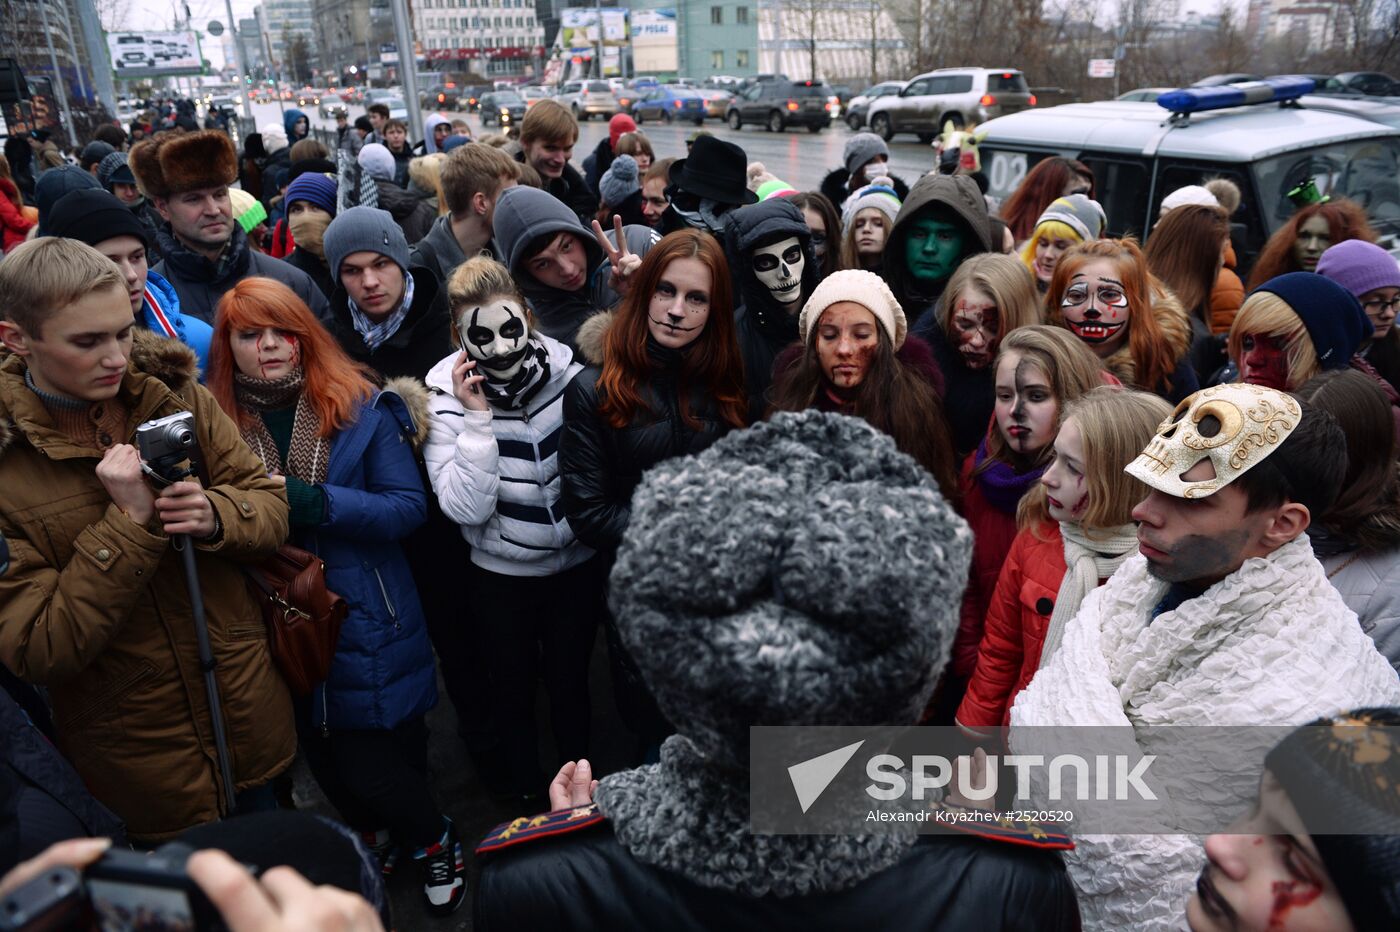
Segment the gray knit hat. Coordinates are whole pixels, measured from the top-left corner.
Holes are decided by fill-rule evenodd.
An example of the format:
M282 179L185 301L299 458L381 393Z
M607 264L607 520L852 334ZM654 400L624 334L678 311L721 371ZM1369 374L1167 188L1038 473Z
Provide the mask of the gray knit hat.
M611 575L611 605L619 633L663 712L710 763L729 768L747 765L750 725L915 723L949 655L970 558L972 533L941 495L933 478L886 435L859 418L811 410L784 414L728 435L699 455L669 459L647 471L632 500L631 517Z
M96 176L99 183L104 189L110 192L114 183L123 183L135 185L135 178L128 164L126 152L114 151L103 158L98 165Z
M639 172L637 162L631 155L622 154L617 156L599 181L599 192L602 202L611 207L617 207L632 194L640 190Z
M890 153L886 142L878 135L868 132L854 134L847 142L843 151L843 160L846 170L852 175L875 158L882 155L888 158Z
M1102 205L1082 194L1073 194L1055 199L1036 221L1036 228L1048 221L1060 222L1074 229L1084 243L1099 238L1106 223L1106 217Z
M396 171L396 165L393 155L386 146L378 143L370 143L363 146L358 155L358 162L365 173L377 179L388 180L394 180Z
M376 252L390 258L407 274L410 252L403 231L386 210L364 206L357 206L338 214L327 227L323 236L323 247L328 266L337 279L341 265L346 256L362 251Z

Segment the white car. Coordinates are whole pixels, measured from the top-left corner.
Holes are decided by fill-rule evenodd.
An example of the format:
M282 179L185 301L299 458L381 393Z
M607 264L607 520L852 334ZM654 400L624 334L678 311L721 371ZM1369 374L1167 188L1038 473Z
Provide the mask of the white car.
M154 66L154 60L143 35L123 35L117 37L114 66L119 69L124 68L145 68Z

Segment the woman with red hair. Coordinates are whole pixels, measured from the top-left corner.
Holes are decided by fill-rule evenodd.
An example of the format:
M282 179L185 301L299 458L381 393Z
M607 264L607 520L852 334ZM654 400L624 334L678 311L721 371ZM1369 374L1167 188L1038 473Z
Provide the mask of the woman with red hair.
M1314 271L1321 256L1329 247L1343 241L1357 239L1374 243L1377 238L1363 209L1353 201L1339 198L1322 203L1310 204L1302 208L1268 240L1256 261L1249 277L1248 288L1251 292L1263 283L1289 272Z
M1095 180L1091 170L1080 161L1061 157L1049 157L1038 162L1026 175L1019 186L1001 206L999 215L1011 231L1018 248L1030 238L1038 220L1049 206L1058 198L1081 194L1096 201Z
M1197 390L1199 383L1189 357L1192 334L1189 317L1175 296L1149 272L1144 254L1133 239L1101 239L1076 245L1059 259L1046 298L1046 323L1069 329L1097 355L1106 369L1126 386L1160 395L1174 405Z
M399 394L377 388L368 369L352 361L290 288L270 278L250 277L238 282L219 302L210 351L208 386L273 477L283 481L291 509L292 543L316 554L325 565L327 587L345 598L351 609L342 626L329 679L297 703L297 728L311 771L333 804L390 871L404 848L422 865L426 903L435 914L448 914L464 900L466 887L461 848L451 823L434 802L426 771L427 731L423 716L436 704L436 673L423 612L400 542L426 519L426 498L409 441L420 434Z
M743 361L737 341L730 276L723 250L713 237L691 229L669 234L647 252L626 299L616 311L594 316L581 327L577 342L592 363L570 384L565 397L565 427L560 443L562 502L571 527L580 539L611 561L630 519L631 495L646 469L664 460L701 451L732 429L745 427L747 411ZM670 731L608 626L620 709L645 748L655 745Z

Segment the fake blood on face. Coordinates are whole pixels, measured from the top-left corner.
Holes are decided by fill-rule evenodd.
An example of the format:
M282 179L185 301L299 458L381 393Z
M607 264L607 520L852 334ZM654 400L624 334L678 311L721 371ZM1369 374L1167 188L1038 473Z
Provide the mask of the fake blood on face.
M1272 887L1274 899L1269 918L1268 928L1281 930L1285 928L1288 915L1294 908L1308 905L1318 899L1323 889L1317 884L1304 880L1274 881Z

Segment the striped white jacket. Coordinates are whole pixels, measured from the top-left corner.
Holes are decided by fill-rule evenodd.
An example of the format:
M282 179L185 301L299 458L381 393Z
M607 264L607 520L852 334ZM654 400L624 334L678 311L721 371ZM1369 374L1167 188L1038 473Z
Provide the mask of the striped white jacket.
M489 412L466 411L452 393L451 374L457 352L437 362L425 379L430 390L430 429L424 452L430 481L444 514L461 526L474 563L488 571L515 576L549 576L582 563L593 555L592 549L576 540L560 503L560 481L557 451L563 425L564 388L582 368L568 347L542 334L535 335L549 351L550 379L523 411L492 408Z

